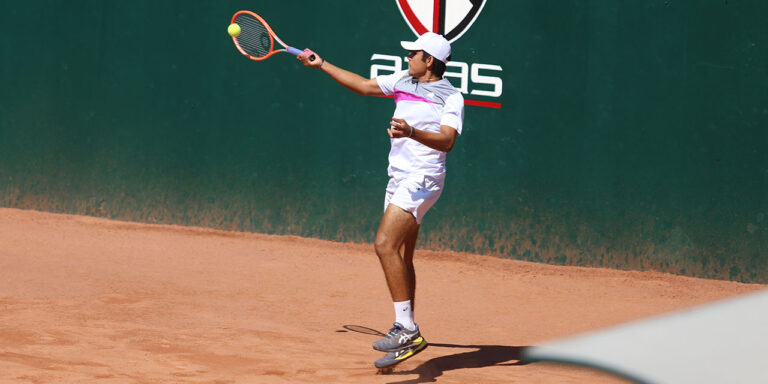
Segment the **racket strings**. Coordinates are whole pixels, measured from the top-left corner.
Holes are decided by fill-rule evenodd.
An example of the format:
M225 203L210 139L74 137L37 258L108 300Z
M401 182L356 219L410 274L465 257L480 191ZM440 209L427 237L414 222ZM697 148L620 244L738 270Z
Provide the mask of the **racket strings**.
M256 18L247 14L242 14L237 17L235 21L241 28L241 32L236 39L241 48L249 55L255 57L263 57L271 52L272 42L270 35L265 26Z

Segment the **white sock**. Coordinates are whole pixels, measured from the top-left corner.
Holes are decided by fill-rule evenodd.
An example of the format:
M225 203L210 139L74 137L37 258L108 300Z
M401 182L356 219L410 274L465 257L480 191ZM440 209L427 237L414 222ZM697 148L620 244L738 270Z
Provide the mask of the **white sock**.
M411 305L411 300L399 302L394 302L394 306L396 317L395 321L399 323L408 330L412 331L416 329L416 325L414 322L414 314L413 309Z

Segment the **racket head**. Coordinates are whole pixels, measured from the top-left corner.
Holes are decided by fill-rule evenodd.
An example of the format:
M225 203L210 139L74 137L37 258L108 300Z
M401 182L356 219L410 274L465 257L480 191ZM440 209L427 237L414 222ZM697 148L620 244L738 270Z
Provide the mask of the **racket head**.
M237 36L233 36L232 39L236 47L244 56L257 61L263 60L285 49L274 49L275 33L262 17L253 12L243 10L235 13L232 18L231 23L235 23L239 25L241 29L241 33Z

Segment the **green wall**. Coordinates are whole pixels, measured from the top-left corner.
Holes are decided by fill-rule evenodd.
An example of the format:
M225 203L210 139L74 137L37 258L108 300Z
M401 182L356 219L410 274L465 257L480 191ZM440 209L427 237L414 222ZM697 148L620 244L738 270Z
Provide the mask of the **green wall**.
M371 243L381 214L389 144L385 129L394 107L391 99L361 97L347 91L319 72L301 67L290 55L281 54L263 62L251 62L237 53L225 31L233 12L251 8L264 16L286 42L311 47L335 64L367 76L373 54L404 55L397 41L415 38L393 1L269 2L219 1L17 1L0 13L0 205L139 221L183 224ZM455 62L499 65L503 71L482 72L504 80L501 98L467 95L467 99L502 103L501 109L467 106L465 128L448 160L446 191L423 223L421 247L474 252L540 262L643 270L652 269L687 275L768 283L768 29L765 25L768 3L761 1L489 1L467 33L453 44Z

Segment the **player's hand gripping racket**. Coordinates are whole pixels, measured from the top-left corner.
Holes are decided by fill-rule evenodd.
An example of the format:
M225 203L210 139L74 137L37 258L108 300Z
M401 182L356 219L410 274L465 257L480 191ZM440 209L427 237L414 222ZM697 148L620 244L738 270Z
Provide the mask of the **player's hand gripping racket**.
M238 12L233 15L231 23L238 25L240 30L239 34L232 34L232 38L236 47L242 54L251 59L259 61L266 59L279 52L286 52L296 55L303 53L303 51L287 45L279 38L262 17L252 12L243 10ZM274 44L275 40L285 48L275 49ZM315 55L310 55L309 61L315 61Z

